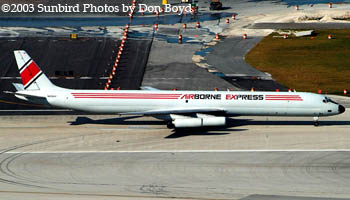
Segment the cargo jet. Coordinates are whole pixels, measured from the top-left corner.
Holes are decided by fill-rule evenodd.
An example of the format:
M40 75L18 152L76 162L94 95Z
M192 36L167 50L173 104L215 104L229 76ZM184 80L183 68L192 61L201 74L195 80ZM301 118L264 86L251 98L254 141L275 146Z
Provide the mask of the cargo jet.
M300 92L255 92L233 91L163 91L148 87L143 88L143 90L78 90L62 88L54 85L43 73L38 66L30 57L26 52L22 51L14 51L15 56L23 84L19 84L13 83L17 90L14 94L17 98L34 103L56 107L88 112L95 113L130 115L146 115L161 119L168 121L168 128L181 128L215 126L222 126L226 125L226 117L239 116L308 116L313 117L315 126L317 126L319 117L336 115L345 112L345 108L323 95Z

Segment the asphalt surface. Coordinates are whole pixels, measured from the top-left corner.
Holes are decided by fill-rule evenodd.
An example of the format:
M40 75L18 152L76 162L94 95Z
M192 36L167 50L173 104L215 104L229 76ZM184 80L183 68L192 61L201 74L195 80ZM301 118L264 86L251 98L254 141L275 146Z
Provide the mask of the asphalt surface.
M23 196L27 193L45 194L56 193L56 195L64 194L73 199L83 198L88 195L113 198L122 197L141 198L145 197L162 198L221 199L250 199L246 196L258 194L263 195L271 195L280 194L285 196L314 197L346 197L350 195L348 191L350 170L349 152L292 152L191 152L187 153L175 152L137 152L121 153L117 152L59 153L7 153L1 154L1 166L0 197L7 198L19 191ZM288 198L273 198L277 200L284 200Z
M221 90L226 90L233 87L231 84L220 78L210 73L205 69L200 68L193 63L192 58L193 54L201 48L201 44L183 43L185 44L170 43L155 39L153 42L142 84L144 86L151 86L160 89L171 89L176 88L180 90L213 90L217 88Z
M223 78L230 83L238 88L245 90L249 90L252 88L262 91L273 91L277 89L286 91L289 89L284 86L278 83L272 79L271 75L262 72L256 69L250 65L245 61L245 54L249 52L257 43L263 39L263 37L249 37L245 40L240 37L230 37L224 39L217 44L213 46L211 51L205 56L207 64L212 67L216 69L220 73L224 74Z
M231 38L227 38L220 42L216 45L212 47L212 50L206 57L208 64L214 66L218 71L223 73L227 76L243 76L268 77L265 73L261 72L245 62L244 58L246 53L251 49L259 42L264 38L262 37L250 37L245 40L240 37L235 37Z
M278 200L295 199L306 200L310 197L323 199L332 198L348 198L350 194L348 189L350 172L349 145L350 112L348 111L341 115L320 119L321 126L315 128L310 117L295 118L285 117L238 117L229 121L230 127L199 129L179 131L168 130L164 122L146 117L86 116L2 116L0 122L0 199L22 199L32 197L38 199L152 199L156 198L189 199L265 199L274 195L272 199Z

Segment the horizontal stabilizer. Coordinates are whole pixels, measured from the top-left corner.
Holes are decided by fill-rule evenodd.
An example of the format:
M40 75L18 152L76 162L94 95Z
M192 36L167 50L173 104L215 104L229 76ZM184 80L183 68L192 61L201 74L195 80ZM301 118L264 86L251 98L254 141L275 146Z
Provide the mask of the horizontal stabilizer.
M38 98L43 99L47 99L45 97L41 96L34 95L22 93L16 92L17 93L12 93L16 96L20 96L28 98L37 98L40 99Z
M24 88L23 84L17 83L12 83L16 90L19 91L23 91L24 89Z

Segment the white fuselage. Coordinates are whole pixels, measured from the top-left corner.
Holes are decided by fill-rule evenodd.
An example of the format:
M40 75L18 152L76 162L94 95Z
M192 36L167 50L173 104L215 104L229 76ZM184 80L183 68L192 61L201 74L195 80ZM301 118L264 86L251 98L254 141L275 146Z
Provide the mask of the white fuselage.
M126 90L77 90L61 89L53 91L38 91L38 96L45 97L51 106L96 113L116 114L120 113L143 112L154 110L179 109L211 109L209 108L221 109L227 115L285 116L327 116L339 114L339 105L332 102L324 102L325 96L317 94L300 92L263 92L217 91L160 91ZM29 93L33 94L34 90Z

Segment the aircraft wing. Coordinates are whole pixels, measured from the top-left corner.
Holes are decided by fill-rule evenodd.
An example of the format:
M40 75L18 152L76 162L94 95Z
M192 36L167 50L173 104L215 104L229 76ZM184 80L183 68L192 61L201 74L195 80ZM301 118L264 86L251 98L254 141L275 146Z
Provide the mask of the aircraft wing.
M153 91L161 91L159 89L148 86L143 86L139 88L142 90Z
M123 115L157 115L174 114L182 114L201 113L212 113L216 112L225 113L225 110L220 108L179 108L175 109L167 109L153 110L142 112L136 112L120 113Z

